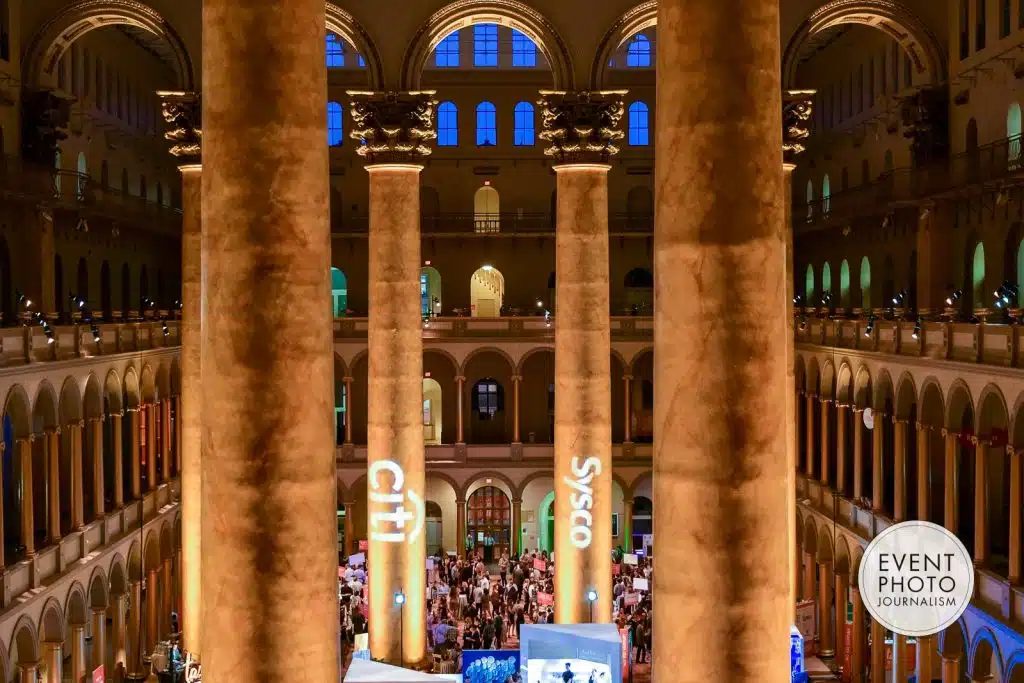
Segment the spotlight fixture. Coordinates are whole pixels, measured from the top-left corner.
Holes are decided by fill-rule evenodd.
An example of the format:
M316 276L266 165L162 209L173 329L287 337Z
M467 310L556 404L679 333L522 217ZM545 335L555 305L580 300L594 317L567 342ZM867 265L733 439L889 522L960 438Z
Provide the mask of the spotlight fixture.
M915 323L913 330L912 335L911 335L914 340L918 340L922 329L922 321L920 317L918 317Z
M406 601L406 597L403 591L396 591L394 594L394 604L400 606L404 605Z
M954 302L958 301L962 298L963 294L963 289L956 289L947 297L946 302L948 306L953 306Z
M795 307L799 307L802 300L802 295L797 294L793 298L793 304Z
M91 326L91 330L93 337L93 341L98 344L101 340L101 336L100 331L97 325L94 322Z
M586 594L586 598L589 603L593 603L597 601L599 596L597 591L594 589L589 589Z
M867 339L871 337L874 329L875 321L875 316L871 315L868 321L867 327L865 329L864 335Z
M162 321L162 332L165 338L169 336L169 328L166 321Z
M892 298L892 302L894 306L898 307L903 305L906 299L906 290L902 290Z
M536 307L539 308L543 308L543 304L542 300L538 299L537 299L536 303Z
M801 331L805 330L807 326L807 318L806 314L801 314L800 318L799 327Z
M41 317L40 318L40 325L42 328L47 340L47 344L54 344L56 340L53 330L48 321Z
M1008 281L1004 281L999 288L994 292L995 302L995 307L1001 309L1011 307L1017 299L1018 291L1017 286Z

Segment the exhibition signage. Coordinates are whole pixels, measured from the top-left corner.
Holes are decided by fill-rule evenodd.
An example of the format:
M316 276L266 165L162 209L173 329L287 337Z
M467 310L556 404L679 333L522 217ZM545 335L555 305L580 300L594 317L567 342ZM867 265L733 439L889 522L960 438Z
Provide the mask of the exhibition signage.
M624 598L623 600L625 606L633 606L639 604L639 593L630 592L624 594Z
M816 652L817 629L816 614L816 600L810 599L797 603L795 611L795 615L796 627L800 632L803 637L804 647L804 651L807 656Z
M538 558L534 560L533 566L535 570L542 572L546 571L546 564L544 560Z
M617 563L612 565L612 574L613 576L617 576L621 574L621 565Z
M804 639L799 629L795 626L791 626L790 639L791 667L791 679L792 683L805 683L808 678L805 668L804 649L805 651Z
M371 463L367 472L371 488L370 496L371 510L370 519L371 539L389 543L412 543L422 532L425 521L425 501L419 493L411 489L405 490L405 473L398 464L389 460L382 460ZM392 474L390 487L381 484L384 472ZM408 501L410 508L405 506Z
M938 634L958 620L966 610L974 590L975 573L971 555L955 535L943 527L926 521L910 521L888 527L875 537L864 552L859 571L859 586L865 607L874 619L887 629L903 636L920 637Z
M638 556L635 554L630 554L628 553L623 555L623 563L627 565L636 566L638 563Z
M539 605L546 605L548 606L553 605L553 595L548 593L537 593L537 601Z
M103 664L93 670L92 677L92 683L104 683L105 679L105 670Z
M594 506L594 492L591 483L595 475L600 475L602 470L600 458L594 457L589 457L583 460L578 456L573 456L571 466L572 477L566 476L562 478L571 491L570 496L571 511L569 516L570 528L570 542L576 549L583 550L589 548L593 538L593 517L591 510Z
M634 578L632 582L634 590L639 591L649 591L649 583L647 579L643 578Z
M354 567L362 566L365 562L365 553L360 552L349 557L348 562L349 566Z
M515 650L464 650L462 654L462 670L464 683L504 683L520 671L520 659L519 652Z
M632 649L631 628L621 628L619 632L622 645L622 676L624 681L631 680L632 659L631 658Z
M358 540L358 550L363 552L367 551L369 547L368 540Z

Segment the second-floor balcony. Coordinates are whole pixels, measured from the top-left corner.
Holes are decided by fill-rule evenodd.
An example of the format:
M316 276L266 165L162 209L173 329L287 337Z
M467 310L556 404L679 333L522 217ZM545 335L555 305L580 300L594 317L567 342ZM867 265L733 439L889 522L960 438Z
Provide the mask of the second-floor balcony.
M505 338L553 342L556 324L556 317L531 316L473 317L431 317L423 320L423 339L428 340L463 340ZM653 318L641 316L614 316L609 320L612 340L627 340L648 341L653 339ZM355 341L366 341L369 327L369 319L365 317L335 318L334 325L334 337L336 342Z
M857 217L883 214L901 206L915 205L928 201L954 197L969 188L992 183L1011 184L1024 180L1024 159L1021 155L1021 135L1000 140L953 156L948 159L917 167L904 168L887 171L874 181L838 191L826 196L815 196L808 200L801 187L794 187L792 218L794 230L798 232L842 223ZM813 184L817 192L819 183Z
M551 213L504 212L500 213L425 213L421 215L420 226L421 234L489 235L508 234L553 234L557 223ZM613 235L628 234L653 234L653 214L611 213L609 217L609 233ZM368 216L351 216L340 220L332 219L332 233L338 235L354 235L369 234L369 220Z

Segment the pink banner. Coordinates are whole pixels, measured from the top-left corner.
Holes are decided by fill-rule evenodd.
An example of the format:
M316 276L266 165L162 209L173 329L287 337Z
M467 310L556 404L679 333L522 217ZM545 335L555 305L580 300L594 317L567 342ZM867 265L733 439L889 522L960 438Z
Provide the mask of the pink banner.
M541 559L534 559L534 569L538 570L538 571L542 572L546 571L546 562Z
M102 665L93 670L92 675L92 683L104 683L105 679L105 673L104 666Z
M546 605L548 606L553 605L553 595L548 593L537 593L537 601L539 605Z
M615 576L620 575L621 571L621 565L616 563L612 565L612 575Z
M358 543L358 547L359 551L367 551L368 549L368 540L359 540Z

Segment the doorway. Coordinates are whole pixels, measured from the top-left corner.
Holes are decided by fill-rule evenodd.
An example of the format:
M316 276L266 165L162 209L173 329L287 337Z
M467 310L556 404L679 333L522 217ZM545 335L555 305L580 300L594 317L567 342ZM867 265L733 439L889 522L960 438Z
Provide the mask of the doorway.
M476 490L468 499L467 526L469 538L469 546L484 563L496 563L503 553L511 553L511 505L508 496L500 489L494 486L485 486Z

